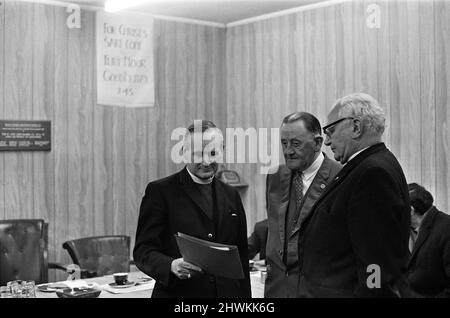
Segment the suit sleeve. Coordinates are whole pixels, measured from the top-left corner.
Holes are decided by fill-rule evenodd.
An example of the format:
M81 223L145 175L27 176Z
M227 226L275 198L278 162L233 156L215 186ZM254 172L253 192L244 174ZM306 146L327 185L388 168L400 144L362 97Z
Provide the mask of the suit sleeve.
M240 280L240 285L241 293L242 297L251 298L251 293L250 276L249 269L248 252L247 229L246 217L244 208L240 197L238 192L236 190L235 195L237 204L240 212L239 215L240 219L239 222L238 251L239 249L240 258L243 269L244 275L244 279Z
M147 187L146 191L141 203L136 235L135 246L133 252L134 259L138 268L145 273L166 286L168 286L171 273L171 264L173 259L163 253L163 236L166 229L166 218L164 202L158 187L151 183Z
M408 248L408 232L410 224L409 206L397 182L388 172L381 168L375 167L365 171L359 184L355 185L354 192L351 197L347 217L351 243L356 257L357 274L358 278L354 292L358 297L400 297L399 288L404 285L404 273Z

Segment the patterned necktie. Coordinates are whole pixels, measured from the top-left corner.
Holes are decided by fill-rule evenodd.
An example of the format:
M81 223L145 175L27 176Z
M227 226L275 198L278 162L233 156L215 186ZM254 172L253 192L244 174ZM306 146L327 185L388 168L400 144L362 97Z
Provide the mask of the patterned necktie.
M301 171L297 171L294 176L293 180L294 188L295 186L296 198L296 206L297 210L299 208L303 198L303 186L304 188L303 181L303 172Z

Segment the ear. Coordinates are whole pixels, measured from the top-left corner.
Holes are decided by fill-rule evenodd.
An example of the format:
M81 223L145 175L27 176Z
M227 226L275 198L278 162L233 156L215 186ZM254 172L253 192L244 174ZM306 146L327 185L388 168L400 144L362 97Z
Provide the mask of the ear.
M322 146L324 138L321 136L319 135L314 137L315 141L315 150L316 152L321 151Z
M182 148L183 160L184 160L183 162L187 164L190 163L194 162L193 161L189 147L187 147L183 145Z
M189 147L186 147L184 144L181 149L181 153L184 155L185 155L189 153L190 156Z
M361 120L357 119L354 119L353 122L353 138L356 139L362 136L363 132L363 126Z

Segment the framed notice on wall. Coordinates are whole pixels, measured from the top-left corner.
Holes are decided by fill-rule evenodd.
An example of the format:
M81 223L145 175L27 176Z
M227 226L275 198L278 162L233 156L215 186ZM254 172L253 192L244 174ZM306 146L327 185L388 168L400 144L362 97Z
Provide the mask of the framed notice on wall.
M154 107L154 85L153 62L153 19L145 15L124 13L107 13L98 11L96 15L96 37L97 59L97 103L103 105L135 107Z
M0 120L0 151L51 151L51 121L11 120Z

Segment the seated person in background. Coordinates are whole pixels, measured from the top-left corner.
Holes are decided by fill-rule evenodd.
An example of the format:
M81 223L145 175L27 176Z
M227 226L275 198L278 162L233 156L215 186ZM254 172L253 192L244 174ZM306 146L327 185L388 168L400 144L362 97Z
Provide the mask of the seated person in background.
M254 231L248 239L248 254L249 260L253 259L259 252L259 259L261 260L265 259L266 253L266 248L268 229L267 219L257 222L254 227Z
M433 204L433 197L425 188L415 183L410 183L408 187L410 197L411 211L411 231L409 249L410 247L411 255L408 264L408 281L413 292L417 293L419 297L450 297L450 216L438 210Z

